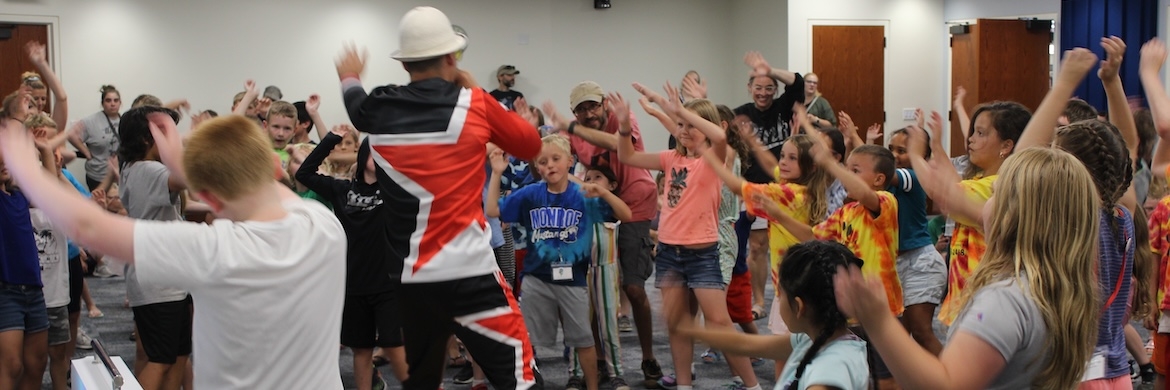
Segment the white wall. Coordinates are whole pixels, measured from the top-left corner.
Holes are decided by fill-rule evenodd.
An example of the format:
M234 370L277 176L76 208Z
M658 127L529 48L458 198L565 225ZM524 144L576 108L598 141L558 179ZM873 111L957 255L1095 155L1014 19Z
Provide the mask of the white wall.
M788 69L803 73L813 68L811 53L811 26L818 24L849 24L853 22L865 25L888 23L886 58L885 93L886 129L900 128L909 122L901 121L903 109L920 107L926 110L945 110L949 99L939 83L944 77L946 70L942 65L945 61L946 53L938 44L944 19L942 2L937 0L818 0L816 1L789 1L788 48Z
M367 86L409 81L400 64L387 56L398 47L397 24L404 13L422 1L347 1L329 2L264 0L254 1L209 0L191 1L109 0L97 1L41 0L34 2L6 1L0 14L59 16L59 56L55 61L71 99L70 117L75 119L99 110L99 85L114 84L124 93L124 109L137 94L152 93L166 100L183 97L190 99L195 109L214 109L224 113L245 79L254 78L260 86L276 85L282 88L286 100L301 100L314 91L323 95L323 115L330 124L346 120L340 99L333 61L343 42L351 40L370 49L371 58L365 78ZM730 89L723 67L743 67L727 43L732 39L731 7L707 0L660 0L614 1L612 10L594 11L591 1L502 0L480 1L434 0L425 3L443 9L453 21L467 29L471 39L461 67L471 70L488 90L495 88L495 68L501 64L516 65L521 71L516 88L538 103L551 98L567 115L569 90L579 81L593 80L628 97L636 94L629 86L634 80L657 86L667 80L677 83L688 68L698 70L709 78L711 98L720 102L746 102L740 89ZM667 133L636 108L652 151L665 148Z
M1012 17L1024 15L1057 14L1060 10L1060 0L945 0L944 17L946 21L983 18L995 18Z
M729 61L736 66L728 66L724 71L733 86L732 99L726 102L730 107L749 102L751 97L747 87L749 69L743 65L742 58L747 51L759 51L774 67L787 68L789 63L788 10L789 0L737 0L731 3L732 30L733 34L729 43L731 50ZM808 0L792 0L796 2Z

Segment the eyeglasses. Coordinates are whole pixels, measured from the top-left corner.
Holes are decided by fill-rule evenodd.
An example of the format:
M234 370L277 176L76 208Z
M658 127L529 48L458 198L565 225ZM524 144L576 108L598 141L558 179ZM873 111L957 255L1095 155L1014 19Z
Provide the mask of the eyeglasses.
M114 99L106 98L108 99L103 99L104 102L108 102L112 103L115 102L119 102L120 100L120 98L112 98Z
M758 92L775 93L776 89L776 87L772 86L763 87L759 86L753 86L752 89L753 91Z
M573 109L573 113L577 116L582 116L590 112L595 112L599 111L602 107L601 103L591 102L587 102L579 105Z

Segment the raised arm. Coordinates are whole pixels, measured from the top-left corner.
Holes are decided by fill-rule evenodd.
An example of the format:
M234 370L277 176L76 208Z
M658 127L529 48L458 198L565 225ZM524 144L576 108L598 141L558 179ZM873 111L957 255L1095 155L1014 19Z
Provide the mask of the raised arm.
M1101 39L1101 44L1107 55L1105 60L1101 62L1098 75L1102 82L1108 100L1109 120L1120 132L1129 150L1131 162L1135 171L1138 164L1138 150L1139 138L1135 122L1119 75L1119 71L1127 46L1123 40L1115 36Z
M593 183L580 183L581 187L586 197L595 198L600 198L609 205L613 212L613 216L618 220L622 222L630 222L632 219L632 213L629 207L618 196L614 194L608 189Z
M961 85L957 87L952 105L952 109L959 123L959 132L958 136L961 138L965 138L965 134L971 123L971 119L966 110L965 105L966 89Z
M818 169L825 169L829 174L838 179L846 190L849 198L856 200L870 211L875 213L881 211L880 198L875 190L862 179L837 161L822 137L813 136L814 144L811 151ZM805 115L804 107L799 105L797 115ZM806 121L801 124L810 128L812 126ZM807 128L805 130L816 131Z
M1139 72L1140 77L1157 131L1161 140L1157 145L1152 159L1151 173L1157 177L1165 177L1165 171L1170 162L1170 130L1170 99L1161 80L1159 73L1167 56L1166 49L1163 43L1156 38L1144 44L1141 50L1141 56Z
M590 128L569 120L558 112L556 106L550 101L546 101L542 106L546 116L550 121L557 132L565 133L570 137L576 137L580 138L588 143L607 150L613 151L618 149L619 139L619 134L612 134L596 129ZM618 119L628 122L630 117L620 118Z
M632 85L635 90L644 96L638 100L643 109L649 114L659 120L668 133L676 137L679 130L678 124L679 120L673 113L653 108L650 104L651 102L663 107L667 104L666 99L655 91L639 83L633 83Z
M305 104L306 110L309 114L318 135L318 139L323 140L329 133L329 128L319 113L320 103L320 96L317 94L311 94Z
M777 80L786 85L792 85L797 79L796 74L790 71L772 67L764 58L760 52L756 51L750 51L744 56L744 61L747 66L752 69L751 76L755 77L764 76L770 77Z
M766 147L760 142L758 137L755 132L755 128L749 117L742 115L737 115L734 124L739 132L741 139L748 143L748 146L760 167L768 176L773 181L779 181L775 176L775 170L778 165L778 161L775 155Z
M492 170L492 174L488 180L488 185L487 196L484 207L486 216L493 218L500 218L500 209L499 204L501 191L500 190L503 172L507 169L508 162L503 151L494 145L488 144L488 156Z
M26 44L26 51L30 60L44 81L46 86L52 93L54 97L54 102L52 118L59 126L65 126L68 118L68 105L67 96L63 87L48 61L46 46L42 42L31 41Z
M331 153L335 146L344 139L346 129L338 128L333 132L329 132L322 138L320 143L309 155L305 157L300 167L295 173L295 179L306 187L315 192L330 199L335 196L333 184L337 179L321 174L318 171L321 164ZM360 177L354 177L353 180L365 180Z
M725 160L728 150L725 130L718 124L710 121L687 109L682 108L679 98L679 91L668 83L664 86L667 92L667 106L663 107L684 122L688 123L703 134L708 140L710 144L710 148L720 160ZM620 99L620 95L616 96Z
M168 188L172 193L177 193L187 189L188 183L182 161L182 136L178 131L173 118L162 112L156 112L148 115L150 130L158 150L160 159L169 171Z
M907 131L910 162L924 190L928 195L942 211L957 220L969 221L978 229L982 229L982 210L985 202L977 201L968 196L966 191L961 185L961 179L952 166L947 170L946 166L951 166L945 157L933 156L931 161L925 160L924 154L928 144L926 132L914 125ZM941 133L941 127L935 131Z
M618 159L623 163L632 166L646 169L657 170L663 170L661 162L657 153L652 153L640 152L636 150L633 139L629 113L630 107L628 103L617 94L611 94L607 101L607 105L621 121L620 128L617 135L617 143Z
M727 187L731 191L738 196L742 196L743 186L745 180L734 173L727 167L724 161L719 159L713 148L710 148L702 154L705 161L714 171Z
M839 119L838 120L840 125L839 130L841 132L844 139L846 148L844 158L851 154L852 150L861 145L866 144L860 136L858 132L858 127L853 121L850 115L843 111L838 114Z
M1028 123L1016 146L1016 150L1023 150L1029 147L1050 145L1058 120L1064 110L1075 89L1085 77L1089 70L1095 65L1098 58L1095 54L1085 48L1076 48L1065 52L1054 86L1046 95Z
M18 121L0 121L0 152L6 167L21 189L35 206L43 210L55 226L59 227L66 235L82 246L132 262L134 258L133 243L134 222L130 219L109 213L81 195L75 189L63 187L55 176L44 170L39 162L31 135Z
M233 108L232 114L237 115L246 115L249 106L255 101L258 94L255 82L249 79L245 81L244 85L245 87L245 94L241 101Z

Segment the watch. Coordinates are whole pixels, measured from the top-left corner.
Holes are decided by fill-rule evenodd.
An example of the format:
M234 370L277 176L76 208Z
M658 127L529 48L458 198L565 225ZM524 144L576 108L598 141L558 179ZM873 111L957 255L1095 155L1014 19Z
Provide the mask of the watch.
M570 123L567 129L567 133L571 134L570 135L574 134L575 127L577 124L577 122L573 121L575 122L570 122Z

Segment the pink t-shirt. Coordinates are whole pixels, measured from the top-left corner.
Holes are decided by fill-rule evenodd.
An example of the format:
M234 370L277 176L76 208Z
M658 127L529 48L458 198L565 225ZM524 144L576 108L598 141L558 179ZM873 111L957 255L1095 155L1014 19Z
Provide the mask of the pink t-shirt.
M673 245L690 245L716 242L718 238L717 214L721 195L721 182L717 175L702 158L688 158L672 150L659 153L659 159L666 174L665 183L665 199L661 211L658 234L660 242Z
M572 150L582 164L589 166L608 166L614 171L620 190L619 196L632 211L632 221L650 221L656 213L656 197L657 188L653 179L648 170L625 165L618 161L616 150L612 151L591 144L579 137L571 136L570 141ZM631 119L632 134L635 150L644 152L644 146L636 120L631 113ZM620 126L620 122L615 115L609 114L604 131L612 134L617 132Z

